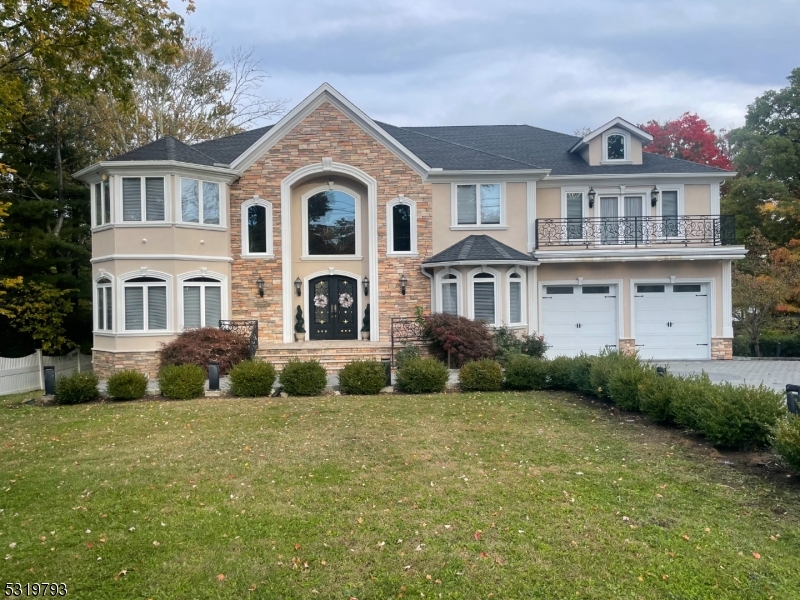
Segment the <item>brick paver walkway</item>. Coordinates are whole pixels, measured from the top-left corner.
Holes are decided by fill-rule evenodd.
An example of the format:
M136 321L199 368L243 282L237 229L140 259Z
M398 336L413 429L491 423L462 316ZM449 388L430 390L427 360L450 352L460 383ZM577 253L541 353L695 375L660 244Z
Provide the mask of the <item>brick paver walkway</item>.
M785 391L786 384L800 384L800 361L756 360L734 360L729 361L715 360L673 361L654 361L654 364L667 366L669 372L676 374L690 374L705 371L713 382L730 382L734 384L745 383L755 385L761 383L780 391Z

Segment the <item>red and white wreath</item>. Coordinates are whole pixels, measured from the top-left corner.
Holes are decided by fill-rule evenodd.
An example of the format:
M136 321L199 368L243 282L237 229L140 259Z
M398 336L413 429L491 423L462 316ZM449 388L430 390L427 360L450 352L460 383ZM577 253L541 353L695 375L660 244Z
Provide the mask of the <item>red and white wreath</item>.
M325 308L328 304L328 297L323 294L318 294L314 296L314 305L319 308Z
M346 309L351 307L353 305L354 301L353 297L348 293L343 293L339 295L339 304L341 307Z

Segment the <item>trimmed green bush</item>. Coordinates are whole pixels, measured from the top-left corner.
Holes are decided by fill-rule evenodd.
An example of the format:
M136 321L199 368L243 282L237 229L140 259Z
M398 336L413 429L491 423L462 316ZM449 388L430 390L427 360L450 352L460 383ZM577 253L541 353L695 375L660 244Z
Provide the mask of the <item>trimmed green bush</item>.
M242 397L266 397L272 395L272 388L277 376L275 368L270 362L254 361L247 360L239 363L230 370L231 393L235 396Z
M107 379L107 395L116 400L128 400L141 399L146 395L148 379L144 374L134 370L125 370L116 372Z
M592 388L591 393L601 398L611 400L610 380L613 374L625 364L629 365L639 360L634 356L625 355L621 352L614 350L606 350L604 349L596 356L592 358L592 363L590 373L590 380Z
M571 359L570 382L570 389L586 394L595 395L595 389L592 384L591 378L592 362L596 358L582 353Z
M92 372L76 372L71 374L58 377L56 384L56 399L59 404L69 405L82 403L90 401L98 396L98 379Z
M690 375L682 378L675 388L671 403L671 411L674 416L675 423L686 428L701 431L698 414L701 407L711 402L710 398L717 393L717 387L712 384L705 372L699 375Z
M651 371L646 376L641 383L639 396L640 410L658 422L663 423L675 423L672 403L678 388L684 384L684 378L668 375L660 376Z
M772 441L772 445L774 450L788 465L797 470L800 470L800 417L791 414L785 419L781 420L776 428L775 435Z
M446 365L434 358L419 358L406 361L402 368L397 371L397 383L403 391L410 393L435 393L444 391L449 377L449 371Z
M395 368L399 369L409 360L421 358L422 356L419 346L404 341L402 347L395 355Z
M544 360L524 355L511 356L506 365L504 386L509 389L520 390L540 390L545 388L547 383L548 367L548 362Z
M572 389L571 375L572 365L572 359L565 356L558 356L553 359L548 361L547 367L548 371L547 388L566 390Z
M497 391L501 389L503 384L503 375L500 362L490 359L482 359L480 360L467 362L461 369L459 375L460 388L464 391Z
M325 389L327 385L327 373L325 367L320 364L318 360L313 359L307 361L291 360L284 366L281 372L279 380L284 392L293 396L313 396L320 395Z
M372 360L354 360L346 365L339 373L339 384L343 392L347 394L358 395L371 395L378 394L386 385L386 373L384 365L380 361Z
M159 386L162 396L173 399L189 399L203 396L205 386L206 374L203 368L197 365L191 364L184 364L180 365L167 365L161 368L159 374Z
M610 377L608 385L610 399L617 407L630 411L640 411L640 396L643 385L649 374L656 372L651 366L642 364L637 360L631 360L626 356L615 368Z

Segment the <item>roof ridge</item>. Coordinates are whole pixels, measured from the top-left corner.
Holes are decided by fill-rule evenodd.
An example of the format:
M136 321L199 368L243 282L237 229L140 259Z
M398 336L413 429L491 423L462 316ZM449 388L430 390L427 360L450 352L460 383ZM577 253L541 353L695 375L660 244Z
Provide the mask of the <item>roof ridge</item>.
M189 147L195 148L196 146L228 139L239 136L252 133L259 130L265 130L273 127L275 124L270 124L268 125L262 126L232 134L227 135L220 137L202 141L191 144Z
M473 234L464 239L462 248L459 253L459 259L463 260L468 257L474 241L475 235Z
M724 173L729 173L734 171L718 167L697 162L682 158L674 157L667 156L653 152L649 152L642 149L643 154L648 154L654 156L671 160L679 161L699 166L718 170Z
M499 253L506 258L511 258L511 257L507 250L506 251L507 246L501 242L495 239L490 236L486 236L490 245Z

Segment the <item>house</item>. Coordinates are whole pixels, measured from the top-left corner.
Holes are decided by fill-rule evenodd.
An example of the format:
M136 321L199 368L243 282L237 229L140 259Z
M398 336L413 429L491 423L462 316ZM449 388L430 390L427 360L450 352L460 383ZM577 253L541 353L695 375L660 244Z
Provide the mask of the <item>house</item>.
M169 136L75 174L92 189L95 370L102 376L129 365L156 374L156 349L185 328L257 321L258 353L279 363L291 357L320 356L334 368L348 358L387 355L394 317L414 317L415 308L452 313L547 336L551 356L616 348L654 359L731 359L731 264L746 252L736 245L732 220L720 214L720 184L735 173L645 152L651 135L618 117L581 138L529 126L399 127L374 121L326 83L273 125L189 146ZM369 341L359 335L369 306ZM296 342L295 325L299 316L306 325Z

